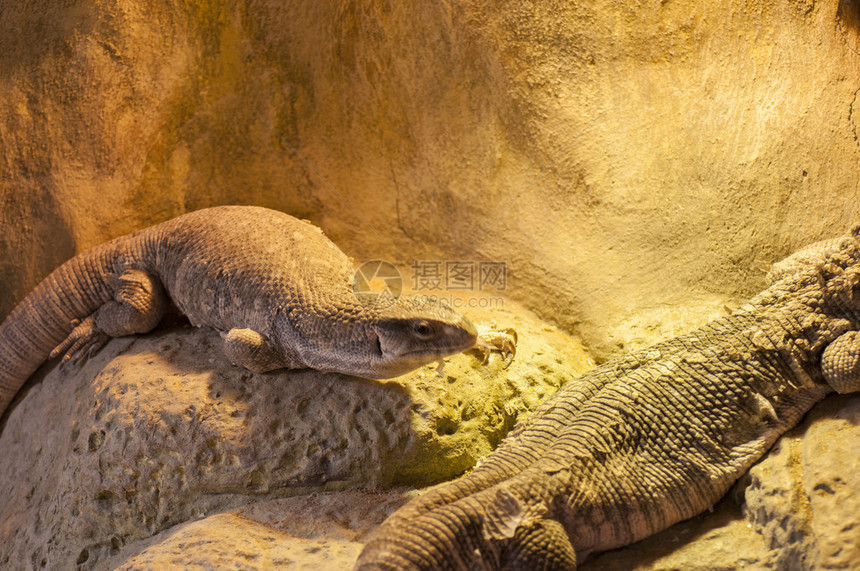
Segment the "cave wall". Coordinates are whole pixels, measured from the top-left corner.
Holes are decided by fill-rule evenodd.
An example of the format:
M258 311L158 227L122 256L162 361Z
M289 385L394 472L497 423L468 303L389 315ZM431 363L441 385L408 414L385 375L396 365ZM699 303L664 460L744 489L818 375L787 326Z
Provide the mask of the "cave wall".
M5 315L38 280L68 257L103 240L190 210L222 203L250 203L273 207L313 220L356 259L457 259L505 261L509 273L506 294L582 337L599 356L636 343L638 338L664 334L676 307L702 307L704 314L760 289L768 264L804 243L841 233L860 218L857 114L860 106L859 3L850 0L568 2L514 0L501 9L489 0L424 3L293 0L167 3L156 0L70 1L50 6L38 0L16 0L0 7L0 315Z

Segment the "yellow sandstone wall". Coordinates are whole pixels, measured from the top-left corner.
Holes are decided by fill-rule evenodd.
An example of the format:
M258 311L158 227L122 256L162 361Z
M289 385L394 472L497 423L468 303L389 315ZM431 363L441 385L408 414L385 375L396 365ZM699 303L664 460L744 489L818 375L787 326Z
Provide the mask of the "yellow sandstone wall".
M250 0L234 2L80 1L57 3L17 0L0 7L0 316L5 315L40 278L76 252L117 235L203 206L246 202L277 208L313 220L355 258L504 260L510 273L507 294L578 335L600 355L670 331L678 307L704 308L706 314L759 289L767 264L806 242L840 233L860 219L857 116L860 111L860 6L850 0L536 1L451 0L444 2Z

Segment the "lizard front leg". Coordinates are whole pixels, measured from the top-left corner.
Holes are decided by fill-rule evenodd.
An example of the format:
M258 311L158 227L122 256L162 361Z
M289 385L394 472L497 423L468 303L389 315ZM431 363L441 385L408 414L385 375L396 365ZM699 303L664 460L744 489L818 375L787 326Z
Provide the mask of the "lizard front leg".
M844 394L860 390L860 331L850 331L841 335L831 342L823 352L821 365L823 374L826 381L837 393Z
M154 276L142 270L128 269L114 279L114 298L101 306L93 313L81 320L73 321L74 329L51 353L52 358L63 355L63 361L77 360L93 354L103 347L109 338L149 332L159 323L167 308L169 299L160 281Z
M230 361L235 365L243 367L257 373L261 373L283 368L302 368L306 366L296 357L292 359L272 344L265 336L254 330L246 328L235 328L221 334L224 339L224 351Z
M503 568L515 571L527 571L535 569L559 571L571 571L577 569L577 556L566 531L560 522L547 516L547 510L543 504L524 501L504 487L500 487L493 491L488 492L492 500L485 510L482 534L489 553L501 547L501 561Z

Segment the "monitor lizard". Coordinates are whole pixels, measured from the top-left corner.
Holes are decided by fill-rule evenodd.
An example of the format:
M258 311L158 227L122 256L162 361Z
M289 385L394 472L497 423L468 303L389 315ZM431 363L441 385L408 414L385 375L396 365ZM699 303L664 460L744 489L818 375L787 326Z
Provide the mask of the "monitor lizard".
M378 379L395 377L449 355L477 346L487 350L469 319L434 298L402 295L390 307L375 307L357 298L353 289L353 269L350 259L314 225L275 210L250 206L221 206L195 211L105 243L80 254L58 267L16 306L0 326L0 415L32 373L48 358L62 356L64 362L79 360L99 350L111 337L145 333L155 328L172 301L194 326L207 326L222 332L225 353L233 363L258 373L283 368L308 368ZM490 344L511 356L514 348L509 336L490 336Z
M809 246L775 265L770 274L771 285L737 310L690 333L604 363L567 383L514 429L498 448L468 475L430 491L406 504L374 531L356 562L355 570L475 570L479 569L572 570L590 553L627 545L710 508L729 490L730 486L818 401L831 392L846 393L860 390L860 230L858 226L846 237Z

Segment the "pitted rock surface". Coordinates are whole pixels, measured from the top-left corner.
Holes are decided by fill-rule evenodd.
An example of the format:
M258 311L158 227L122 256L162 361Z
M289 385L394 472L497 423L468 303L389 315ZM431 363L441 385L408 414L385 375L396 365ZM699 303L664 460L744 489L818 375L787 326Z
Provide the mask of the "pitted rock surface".
M208 329L175 328L140 337L115 339L85 365L44 370L25 390L0 433L0 446L9 460L0 463L0 477L9 492L0 497L0 566L65 568L79 561L89 567L122 552L126 547L183 522L262 499L370 486L425 485L459 475L492 450L523 413L538 405L541 394L552 394L569 376L592 366L579 344L513 306L472 315L516 327L522 337L518 355L507 368L501 356L493 353L483 366L478 351L448 357L441 377L435 364L385 383L317 371L290 371L256 374L231 365L222 352L220 335Z

